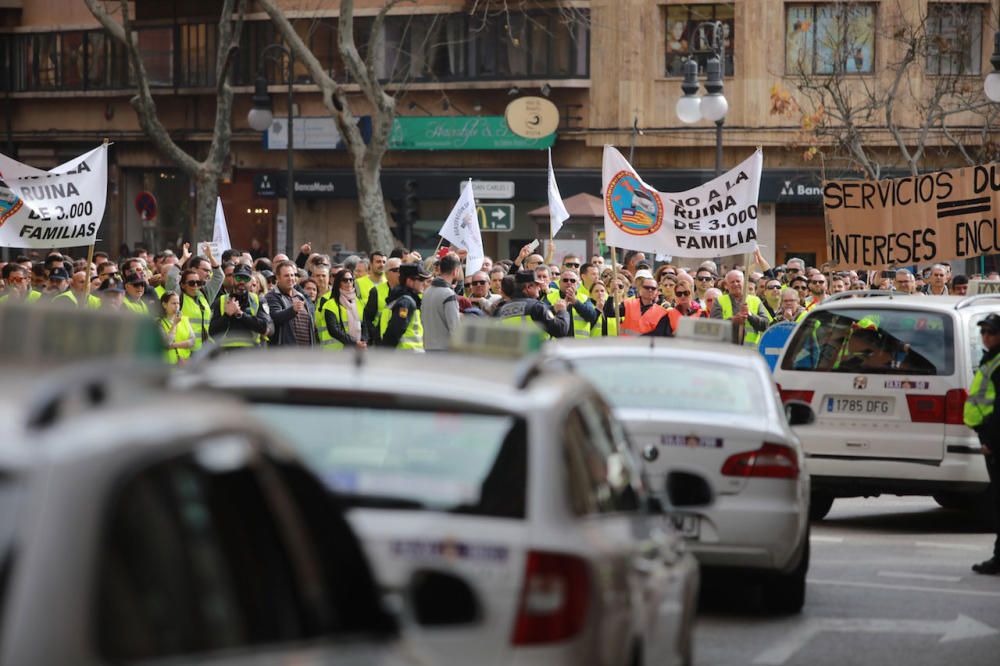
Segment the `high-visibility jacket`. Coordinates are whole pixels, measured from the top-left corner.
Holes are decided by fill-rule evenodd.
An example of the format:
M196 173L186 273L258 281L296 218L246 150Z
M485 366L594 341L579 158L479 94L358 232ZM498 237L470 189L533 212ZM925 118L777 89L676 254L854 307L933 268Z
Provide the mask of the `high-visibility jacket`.
M726 320L732 319L734 313L733 304L731 296L726 293L718 297L717 301L722 311L722 318ZM744 345L754 347L758 345L761 333L757 332L750 325L745 325L744 330ZM743 298L750 314L757 315L761 307L762 303L759 297L752 295L747 295ZM769 322L771 320L771 316L766 314L766 308L765 314Z
M127 295L123 301L123 306L133 313L148 316L149 314L147 304L142 300L132 301Z
M382 284L387 284L387 276L383 274L382 279L378 282L374 281L369 275L357 278L355 286L357 291L360 310L363 312L368 300L371 289L376 286Z
M568 308L573 328L573 337L578 338L588 338L591 334L591 324L585 320L576 312L574 308ZM550 290L546 296L546 300L553 306L562 298L561 293L557 290ZM582 296L578 291L575 298L579 302L586 303L589 299Z
M618 326L618 317L607 317L602 311L598 319L592 327L590 337L616 337L619 335Z
M21 304L33 303L39 301L41 297L41 293L30 289L23 299L13 300L11 298L11 293L0 297L0 304L8 302L23 303Z
M174 342L184 342L193 338L197 339L193 331L193 327L189 319L182 315L175 329L174 338ZM167 349L165 352L165 359L167 363L176 364L183 360L187 360L194 349ZM171 322L163 316L158 320L165 334L168 333L171 327Z
M163 285L159 285L154 288L154 292L158 298L156 299L161 299L166 291L165 287Z
M963 418L965 425L971 428L975 428L985 423L992 416L996 395L996 389L991 379L994 373L1000 366L1000 352L978 366L969 391L963 410Z
M68 290L56 296L52 300L53 303L58 303L62 300L68 300L75 306L79 306L79 301L73 290ZM90 309L100 309L101 305L100 299L92 294L88 294L87 307Z
M335 338L330 334L326 325L326 318L325 313L328 311L334 313L340 324L342 329L346 331L348 327L349 318L346 306L331 298L325 301L322 311L317 311L316 322L319 342L323 350L333 351L344 349L344 344ZM355 300L355 306L360 321L360 311L357 300ZM320 327L320 320L324 321Z
M423 331L420 310L418 307L414 313L396 348L406 350L423 351ZM380 324L379 329L380 335L383 339L386 331L387 331L393 307L396 301L385 306L380 314Z
M661 319L667 315L667 310L655 303L643 313L641 309L641 300L636 297L624 300L625 315L619 334L626 336L640 336L655 330Z
M260 335L252 331L241 329L235 330L229 329L219 340L219 345L223 348L236 348L257 347L260 343ZM256 317L261 307L259 298L254 292L247 292L249 303L249 312L250 316ZM225 315L225 305L228 295L223 293L219 298L219 310L220 314Z
M181 291L179 296L181 314L188 319L195 339L195 345L192 351L196 351L202 347L203 343L210 339L208 334L211 317L211 306L203 293L199 290L193 298Z

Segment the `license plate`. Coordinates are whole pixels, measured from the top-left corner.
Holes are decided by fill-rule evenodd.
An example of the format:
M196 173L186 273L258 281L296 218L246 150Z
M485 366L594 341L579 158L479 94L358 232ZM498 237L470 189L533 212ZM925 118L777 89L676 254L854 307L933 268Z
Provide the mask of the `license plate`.
M848 414L866 416L888 416L893 412L894 398L876 398L845 396L826 396L825 401L825 412L837 414Z
M670 519L673 526L683 537L690 538L698 538L700 531L700 517L695 515L681 514L671 514Z
M723 440L720 438L710 438L699 437L695 435L661 435L661 445L668 446L677 446L691 448L723 448Z

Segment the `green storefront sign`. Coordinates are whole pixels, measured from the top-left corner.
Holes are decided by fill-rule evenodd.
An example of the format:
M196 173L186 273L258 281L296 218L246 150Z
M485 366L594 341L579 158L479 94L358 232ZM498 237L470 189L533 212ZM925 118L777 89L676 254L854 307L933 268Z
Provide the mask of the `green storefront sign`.
M537 150L551 147L555 140L555 133L538 139L526 139L515 134L508 126L503 116L449 116L445 117L397 117L394 122L389 148L396 150Z

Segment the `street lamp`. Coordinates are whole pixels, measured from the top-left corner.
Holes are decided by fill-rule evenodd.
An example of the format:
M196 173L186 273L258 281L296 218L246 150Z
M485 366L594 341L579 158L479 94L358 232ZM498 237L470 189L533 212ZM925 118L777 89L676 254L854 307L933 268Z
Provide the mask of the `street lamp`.
M252 100L254 104L248 114L248 123L255 131L266 132L273 120L272 103L264 67L266 58L279 62L279 56L271 55L274 50L284 55L287 63L287 118L288 122L286 151L287 155L287 167L286 194L287 200L286 223L286 238L285 253L292 257L294 220L294 142L293 119L294 108L293 93L294 56L289 48L281 44L270 44L260 53L258 72L255 82L255 90Z
M711 45L712 55L706 64L705 96L699 97L698 63L692 56L694 39L690 40L689 57L684 64L684 79L681 86L684 94L677 102L676 110L678 118L685 124L694 124L703 118L716 123L716 176L720 175L722 170L722 131L724 120L729 108L727 100L723 93L723 64L725 60L725 46L722 21L699 23L692 34L697 34L707 28L711 30Z
M994 33L994 50L990 58L994 71L987 75L984 82L984 88L986 96L993 102L1000 102L1000 31Z

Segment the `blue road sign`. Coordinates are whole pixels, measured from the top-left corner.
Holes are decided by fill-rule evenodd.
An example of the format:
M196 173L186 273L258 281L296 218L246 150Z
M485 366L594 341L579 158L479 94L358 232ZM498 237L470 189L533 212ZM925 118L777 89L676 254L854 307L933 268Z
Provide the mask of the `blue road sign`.
M759 351L763 354L772 372L774 371L778 359L789 339L797 326L796 322L783 322L773 326L763 333L759 340L758 347Z

